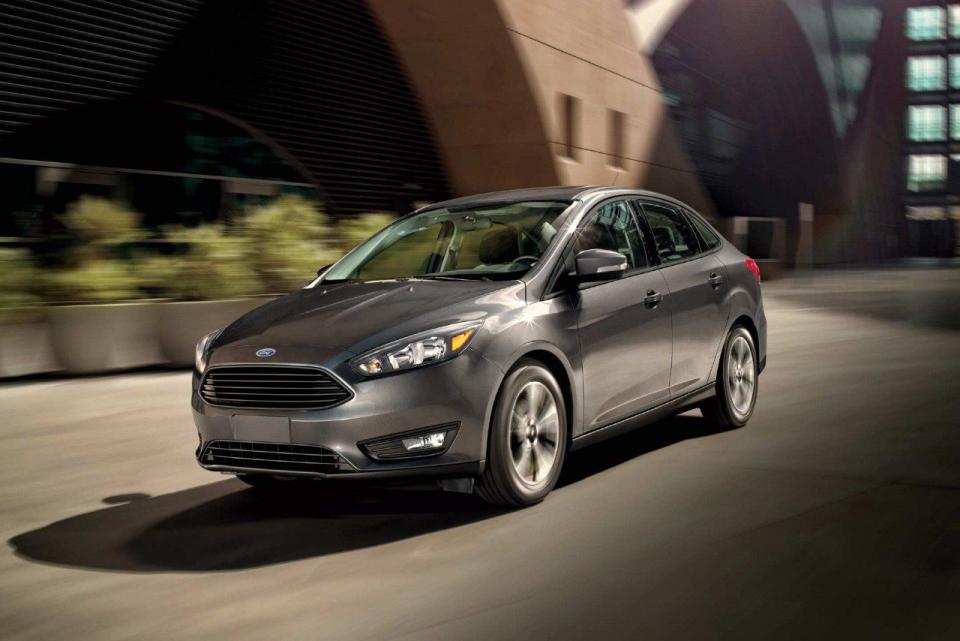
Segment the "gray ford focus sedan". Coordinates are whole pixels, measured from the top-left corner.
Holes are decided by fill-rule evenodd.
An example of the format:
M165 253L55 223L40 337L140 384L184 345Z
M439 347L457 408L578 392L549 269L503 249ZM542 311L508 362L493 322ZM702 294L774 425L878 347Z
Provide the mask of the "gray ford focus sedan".
M303 288L252 311L198 343L191 404L200 439L196 457L203 468L234 474L255 488L282 491L297 479L434 478L447 490L477 493L490 503L522 507L541 501L557 482L566 452L695 406L708 420L726 426L742 426L752 417L766 357L766 328L758 267L685 204L652 192L602 187L558 187L482 194L429 205L395 222L350 252Z

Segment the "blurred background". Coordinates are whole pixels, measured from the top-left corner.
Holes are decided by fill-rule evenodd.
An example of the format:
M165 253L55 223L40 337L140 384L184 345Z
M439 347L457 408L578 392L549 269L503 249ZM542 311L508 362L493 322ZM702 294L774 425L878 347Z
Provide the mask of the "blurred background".
M960 0L2 0L0 8L0 377L0 638L21 641L61 639L451 639L960 639L960 257ZM538 507L506 514L431 487L318 486L310 493L263 499L237 481L198 469L189 397L195 340L272 297L299 287L372 232L424 203L486 191L558 184L642 187L687 201L760 265L769 334L769 365L761 378L757 411L746 428L720 432L693 411L569 456L558 488Z
M5 2L0 9L0 267L5 273L1 292L0 376L19 376L47 371L90 372L160 363L188 364L189 351L161 330L133 332L122 356L94 359L70 343L86 343L76 329L91 314L95 331L139 310L76 309L76 305L232 299L287 291L396 216L438 199L492 190L555 184L606 184L653 189L683 199L709 217L774 279L787 270L922 259L954 262L960 239L960 57L960 12L949 3L861 0L704 1L666 0L573 2L388 0L238 2L167 0L155 2ZM245 308L235 302L194 307L184 316L171 307L161 314L194 319L190 337L218 326Z

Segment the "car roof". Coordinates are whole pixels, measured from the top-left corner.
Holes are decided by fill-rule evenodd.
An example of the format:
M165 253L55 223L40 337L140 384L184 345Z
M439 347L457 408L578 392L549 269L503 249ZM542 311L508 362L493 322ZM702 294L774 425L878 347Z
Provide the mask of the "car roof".
M586 186L553 186L546 187L518 189L503 191L490 192L460 197L440 202L433 203L423 209L460 207L464 206L498 204L527 201L571 201L577 198L581 193L597 188Z
M573 201L587 195L602 192L608 192L612 195L631 195L652 197L671 201L683 205L681 201L659 193L645 190L608 186L552 186L548 187L529 188L490 192L460 197L430 204L418 210L423 211L440 208L454 208L502 204L529 201Z

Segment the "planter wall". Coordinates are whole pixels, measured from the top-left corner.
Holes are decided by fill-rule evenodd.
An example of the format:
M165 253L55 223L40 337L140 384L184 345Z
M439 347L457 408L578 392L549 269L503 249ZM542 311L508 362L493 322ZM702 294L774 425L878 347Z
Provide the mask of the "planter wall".
M53 353L48 324L43 320L36 321L0 324L0 378L17 377L39 374L59 370L59 365Z
M149 366L189 367L193 364L195 343L205 334L228 325L246 312L270 301L272 296L214 301L182 302L157 301L119 304L50 306L42 309L45 320L5 324L0 324L0 378L10 378L50 372L62 372L68 374L98 374Z
M157 333L161 352L166 363L171 366L178 367L192 366L194 359L194 348L200 338L210 332L224 327L245 313L271 300L267 298L255 298L215 301L179 302L171 302L158 305L157 314Z
M159 364L163 362L156 333L156 313L159 302L120 304L52 306L48 311L52 341L56 357L65 372L73 374L100 373Z

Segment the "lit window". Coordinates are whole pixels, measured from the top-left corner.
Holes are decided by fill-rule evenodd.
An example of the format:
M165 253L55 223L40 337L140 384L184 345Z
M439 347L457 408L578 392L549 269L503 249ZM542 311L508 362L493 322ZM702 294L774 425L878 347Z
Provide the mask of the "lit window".
M907 206L906 218L909 220L926 221L935 220L942 220L946 219L946 211L944 207L932 206Z
M946 35L945 13L943 7L931 6L908 8L906 14L906 34L909 39L916 41L937 40L944 39ZM951 7L951 32L953 28L953 22L954 16L953 7Z
M625 123L626 117L624 113L610 109L608 112L608 149L609 157L608 162L612 167L624 168L624 147Z
M907 88L913 91L920 91L941 90L945 89L945 59L941 56L913 56L908 58L907 71Z
M935 141L944 140L946 136L946 115L944 107L936 105L925 105L923 106L909 106L908 111L908 136L911 141ZM951 134L953 130L953 123L951 123Z
M950 88L955 89L960 89L960 54L951 54L949 57L949 80Z
M910 192L929 191L942 189L946 186L947 163L946 155L910 155L909 159L907 187Z
M572 159L576 159L578 155L578 137L579 99L566 94L560 94L559 108L560 114L560 155Z
M950 138L953 140L960 140L960 105L956 104L950 106Z
M949 8L949 30L951 38L960 38L960 5L951 5Z

